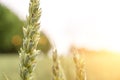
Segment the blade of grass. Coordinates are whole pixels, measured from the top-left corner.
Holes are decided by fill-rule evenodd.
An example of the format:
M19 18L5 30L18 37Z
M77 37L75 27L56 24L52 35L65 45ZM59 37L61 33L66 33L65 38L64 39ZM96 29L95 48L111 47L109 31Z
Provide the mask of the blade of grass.
M4 72L2 73L4 78L6 79L4 80L9 80L6 74Z

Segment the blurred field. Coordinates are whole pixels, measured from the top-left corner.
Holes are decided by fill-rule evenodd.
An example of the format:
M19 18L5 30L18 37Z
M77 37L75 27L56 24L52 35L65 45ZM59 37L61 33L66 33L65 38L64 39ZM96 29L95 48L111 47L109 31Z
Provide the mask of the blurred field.
M103 54L87 54L84 56L86 67L87 76L87 80L120 80L120 55L118 54L107 54L101 53ZM5 80L3 74L4 72L7 75L10 80L20 80L19 73L19 69L18 64L19 66L18 56L14 55L0 55L0 80ZM38 63L34 76L35 74L35 80L51 80L52 76L51 68L52 64L52 60L50 58L46 57L39 57ZM75 80L75 74L74 70L75 70L73 62L71 57L70 56L68 57L62 57L60 58L62 63L61 62L63 69L64 67L64 72L67 77L67 80Z

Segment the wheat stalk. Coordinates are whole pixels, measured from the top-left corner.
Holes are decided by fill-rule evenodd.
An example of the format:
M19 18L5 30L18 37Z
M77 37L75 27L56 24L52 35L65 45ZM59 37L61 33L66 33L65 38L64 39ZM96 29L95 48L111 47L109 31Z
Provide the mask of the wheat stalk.
M63 72L63 70L60 64L58 55L57 54L57 50L55 49L53 49L53 53L52 57L53 61L52 71L53 75L53 79L51 80L66 80L66 78Z
M23 36L24 34L23 40L23 44L21 48L19 53L20 59L20 75L22 79L23 80L31 80L32 78L32 74L35 68L36 63L36 59L37 55L39 52L40 51L36 49L37 47L38 42L40 37L39 27L40 23L38 22L41 15L41 9L39 7L40 3L39 5L39 0L30 0L29 7L29 17L28 15L27 20L25 26L23 28Z
M76 72L76 80L86 80L85 71L84 62L80 55L81 54L77 51L79 50L74 49L73 59L75 64Z

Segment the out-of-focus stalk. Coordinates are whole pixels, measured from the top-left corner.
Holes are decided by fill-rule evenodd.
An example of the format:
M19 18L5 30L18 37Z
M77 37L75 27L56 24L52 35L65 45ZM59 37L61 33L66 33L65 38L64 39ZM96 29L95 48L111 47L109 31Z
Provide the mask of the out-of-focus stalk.
M74 49L73 59L75 64L76 72L76 80L86 80L85 70L83 58L82 60L80 53L79 54L78 50Z
M63 72L63 70L60 64L58 55L57 54L57 50L55 49L54 48L52 57L53 61L52 71L53 75L52 80L66 80L66 78Z

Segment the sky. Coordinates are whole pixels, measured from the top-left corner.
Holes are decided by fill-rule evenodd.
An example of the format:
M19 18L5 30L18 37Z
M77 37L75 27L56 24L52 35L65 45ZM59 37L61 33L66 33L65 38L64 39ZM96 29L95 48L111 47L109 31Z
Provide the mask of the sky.
M120 1L118 0L41 0L41 4L40 6L42 9L42 15L40 20L41 22L41 30L45 31L51 40L55 44L57 48L59 53L67 53L71 45L74 44L79 47L86 47L92 49L106 49L114 51L120 52L120 36L119 38L120 30ZM0 0L0 2L4 4L19 16L21 19L25 19L28 14L28 10L29 0Z

